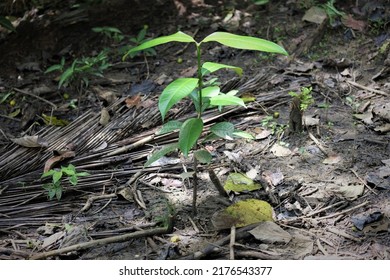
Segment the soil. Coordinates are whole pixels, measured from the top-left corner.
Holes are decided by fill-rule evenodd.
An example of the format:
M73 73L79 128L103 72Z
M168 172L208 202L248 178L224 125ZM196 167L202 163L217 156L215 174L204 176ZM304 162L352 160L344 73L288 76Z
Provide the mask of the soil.
M116 0L82 8L52 7L29 12L17 27L17 33L0 32L0 93L3 100L0 104L0 259L54 258L63 259L172 259L185 258L228 259L232 257L229 238L235 233L234 258L239 259L390 259L390 253L390 110L389 1L344 1L336 4L337 9L354 18L316 23L301 20L312 5L312 1L275 1L263 6L247 1L126 1ZM199 164L195 216L193 212L193 162L175 153L169 154L159 166L142 168L151 151L178 138L176 134L153 136L162 123L157 107L159 93L175 78L195 76L195 46L177 43L155 47L156 55L138 55L122 62L123 51L144 26L148 26L146 38L154 38L181 30L199 41L212 32L221 31L264 38L282 45L289 53L289 57L234 49L211 43L203 47L203 60L238 66L245 71L241 78L232 71L217 71L223 92L238 88L240 96L252 98L246 107L206 111L204 118L207 127L217 121L231 121L239 129L252 134L256 139L217 140L206 142L205 147L213 156L211 165ZM58 88L58 73L44 73L47 68L65 58L67 67L76 58L95 56L104 49L109 49L108 59L111 64L102 77L89 76L88 87L71 86ZM259 229L260 234L249 234L254 225L244 226L222 212L227 206L249 199L265 200L272 208L274 225ZM88 172L91 176L81 177L74 188L63 178L62 199L48 199L44 180L40 178L45 168L66 166L71 162L79 172ZM219 192L209 178L210 169L223 184L231 173L245 173L263 187L255 190ZM297 101L287 94L291 91L299 93L302 87L312 88L313 101L304 112L297 110ZM194 109L187 99L171 110L169 117L183 119L194 115ZM127 36L119 42L92 31L92 27L114 26ZM36 134L42 139L35 148L21 146L10 140ZM67 126L51 126L44 115L66 121ZM83 249L66 250L74 244L84 245ZM90 243L100 239L100 244Z

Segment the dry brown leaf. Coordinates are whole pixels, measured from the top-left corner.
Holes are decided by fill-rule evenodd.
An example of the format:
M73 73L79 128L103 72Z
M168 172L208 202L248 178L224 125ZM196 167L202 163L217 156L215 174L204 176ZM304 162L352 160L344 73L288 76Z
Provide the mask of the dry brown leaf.
M364 21L354 19L352 16L353 15L348 15L347 17L342 19L342 22L345 26L361 32L364 31L366 24Z
M63 161L63 160L68 158L72 158L75 156L75 152L73 151L66 151L64 152L63 152L59 155L48 159L45 163L44 170L44 172L46 172L53 168L56 163Z
M136 107L138 109L141 105L141 96L139 95L134 95L136 96L129 97L125 99L126 106L129 108Z
M21 146L30 148L35 147L47 147L48 145L48 143L38 136L26 136L19 138L15 138L9 139L13 142Z
M99 122L100 124L104 126L107 125L110 119L110 116L108 110L106 108L102 108L101 112L101 116Z

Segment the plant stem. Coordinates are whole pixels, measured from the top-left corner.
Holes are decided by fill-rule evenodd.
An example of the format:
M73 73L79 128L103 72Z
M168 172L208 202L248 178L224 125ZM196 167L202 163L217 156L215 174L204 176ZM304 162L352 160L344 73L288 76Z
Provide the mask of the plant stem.
M201 52L200 45L198 44L196 44L197 54L197 61L198 67L197 71L198 81L198 91L199 105L198 118L201 118L202 112L202 96L203 78L201 68L202 70L201 59Z
M197 160L195 156L193 158L194 169L193 178L193 194L192 209L192 213L194 217L197 215L197 205L196 207L197 199L197 189L198 185L197 168Z

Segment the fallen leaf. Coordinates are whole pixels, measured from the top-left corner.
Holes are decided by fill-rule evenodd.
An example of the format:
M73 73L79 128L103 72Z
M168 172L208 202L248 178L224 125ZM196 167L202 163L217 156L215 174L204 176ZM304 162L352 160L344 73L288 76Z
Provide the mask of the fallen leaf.
M224 185L224 189L228 191L240 192L247 191L251 191L256 190L261 188L261 185L256 183L245 175L240 173L230 173Z
M156 101L149 99L145 99L147 100L142 101L140 105L140 107L147 108L154 107L156 105Z
M270 130L262 130L260 133L255 136L256 141L257 140L261 140L266 138L272 134L272 131Z
M183 186L183 182L180 180L175 179L171 179L163 178L162 180L161 178L161 182L164 186L171 187L179 187Z
M238 202L228 207L221 211L217 212L213 215L211 220L213 225L216 229L224 229L229 228L232 226L241 227L255 223L266 221L273 221L273 210L271 206L268 202L262 200L252 199L246 199Z
M44 172L46 172L53 168L55 164L64 160L64 159L71 158L75 157L75 152L73 151L65 151L59 155L48 159L45 163L44 170Z
M11 138L10 140L15 143L21 146L30 148L35 147L48 147L48 143L42 139L38 136L23 136L25 137L17 138Z
M65 126L69 124L69 121L65 120L58 119L57 117L53 116L48 116L44 114L42 114L43 119L46 125L61 126L59 127Z
M276 186L283 182L284 178L284 177L283 173L279 170L275 172L268 171L264 171L262 175L263 175L264 179L272 186Z
M102 108L101 113L100 120L99 118L99 123L104 126L108 124L110 119L110 116L108 110L106 108Z
M275 156L280 157L285 157L291 155L292 153L289 149L277 143L275 143L270 150Z
M313 6L313 7L306 11L304 17L303 15L302 21L306 21L318 24L322 24L327 18L327 15L323 8L317 6Z
M141 96L139 95L134 95L136 96L129 97L125 99L126 106L129 108L136 107L138 109L141 105Z
M268 244L277 243L282 243L286 244L290 242L292 238L290 234L275 223L271 221L265 221L261 223L260 224L260 225L253 229L249 231L256 239L260 241Z
M342 159L342 157L338 155L330 155L328 158L324 159L322 163L327 164L335 164L339 163Z
M349 14L347 17L343 17L342 20L342 22L345 26L361 32L363 32L366 25L364 21L354 19L352 16L352 15Z

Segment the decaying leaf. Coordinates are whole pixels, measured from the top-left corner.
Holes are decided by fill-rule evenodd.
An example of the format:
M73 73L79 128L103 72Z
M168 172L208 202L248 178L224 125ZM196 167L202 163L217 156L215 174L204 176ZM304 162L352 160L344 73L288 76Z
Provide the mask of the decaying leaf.
M15 138L9 139L13 142L21 146L30 148L37 147L48 147L48 143L44 140L38 136L26 136L19 138Z
M256 183L245 175L240 173L230 173L224 185L224 189L227 191L233 191L237 192L250 191L256 190L261 188L261 185Z
M352 16L352 15L349 14L347 17L343 17L342 20L342 22L345 26L361 32L363 32L366 25L364 21L354 19Z
M327 19L327 15L325 11L325 10L320 7L316 6L312 6L309 10L308 9L302 19L304 21L313 22L311 23L321 24Z
M130 202L134 202L134 194L130 187L126 187L122 189L117 193L120 195L125 199Z
M270 151L276 156L279 157L283 157L288 156L292 154L291 150L277 143L276 143L271 147Z
M264 179L272 186L276 186L283 182L284 178L284 177L283 173L279 170L275 171L277 172L267 171L269 170L265 171L264 170L263 175L262 173Z
M162 177L161 182L164 186L171 187L181 187L183 184L184 183L180 180L168 178L163 178Z
M136 107L138 109L141 105L141 96L139 95L134 95L136 96L129 97L125 99L126 106L129 108Z
M324 162L322 163L327 164L335 164L339 163L342 159L342 157L338 155L331 155L322 161Z
M65 120L59 119L58 118L54 116L50 116L43 114L42 115L43 119L46 125L61 126L65 126L69 124L69 121Z
M73 151L66 151L57 156L50 158L45 162L44 171L45 172L46 172L53 168L55 164L64 160L64 159L71 158L75 157L75 152Z
M289 243L292 238L290 234L275 223L271 221L265 221L261 223L260 224L260 225L253 229L249 231L256 239L261 241L265 243L282 243L286 244Z
M110 120L110 115L107 109L106 108L102 108L101 113L100 120L99 118L99 123L104 126L108 124Z
M254 199L249 199L240 201L230 206L225 209L214 214L211 221L216 229L224 229L229 228L232 226L241 227L255 223L266 221L273 221L273 210L269 203L265 201Z

